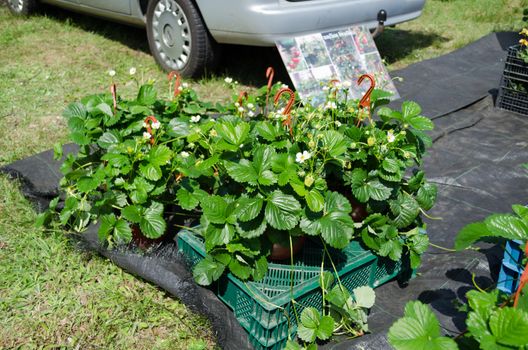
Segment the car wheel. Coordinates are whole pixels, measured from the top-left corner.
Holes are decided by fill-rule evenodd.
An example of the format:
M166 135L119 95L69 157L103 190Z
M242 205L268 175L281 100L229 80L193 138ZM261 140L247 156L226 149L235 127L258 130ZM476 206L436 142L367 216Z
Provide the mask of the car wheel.
M191 0L150 0L147 11L147 35L151 52L160 66L167 71L177 70L183 77L194 77L202 75L207 67L212 67L217 60L218 49L216 43L209 33L197 8Z
M26 16L32 13L36 8L37 3L36 0L7 0L7 5L11 13L17 15Z

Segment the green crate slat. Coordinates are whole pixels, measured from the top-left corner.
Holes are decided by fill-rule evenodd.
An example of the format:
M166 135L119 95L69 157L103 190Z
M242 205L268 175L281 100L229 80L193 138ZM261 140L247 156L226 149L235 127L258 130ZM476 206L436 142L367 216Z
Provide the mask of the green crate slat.
M244 282L229 273L222 276L216 287L216 295L232 309L238 321L248 333L250 341L256 349L276 350L283 348L289 334L294 335L297 329L295 313L299 315L305 307L315 307L322 310L322 297L319 285L319 278L322 258L325 258L324 266L326 271L333 271L331 264L319 243L308 240L302 250L294 259L293 270L289 261L283 264L270 262L267 273L263 280L256 282ZM357 287L368 285L374 288L391 280L402 272L402 264L388 259L383 259L362 248L358 241L353 241L342 251L332 249L331 254L342 283L347 289L352 290ZM187 230L178 232L178 249L185 255L192 267L206 256L202 238ZM291 302L292 298L296 300L295 311ZM291 287L293 274L293 289Z

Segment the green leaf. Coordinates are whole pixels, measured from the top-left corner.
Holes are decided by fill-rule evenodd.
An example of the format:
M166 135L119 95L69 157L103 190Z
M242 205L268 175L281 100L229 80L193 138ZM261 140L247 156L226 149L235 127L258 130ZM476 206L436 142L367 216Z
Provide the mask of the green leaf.
M356 168L351 172L350 178L352 185L352 191L356 199L363 203L367 202L371 198L378 201L382 201L388 199L391 194L391 189L382 184L379 180L375 179L367 181L367 173L364 169Z
M265 276L268 270L268 264L267 260L265 256L261 256L260 258L255 261L255 264L254 269L252 274L255 281L257 281L262 280Z
M305 199L308 206L313 212L318 212L324 209L324 198L318 190L310 190L306 195Z
M492 333L495 337L497 342L506 345L520 347L528 345L528 313L525 312L519 309L508 307L497 310L492 314L489 321L489 325Z
M81 146L88 145L92 142L91 138L82 132L77 131L75 132L70 133L70 137L71 141Z
M153 164L148 162L147 163L143 162L139 167L139 171L142 176L149 180L156 181L160 179L162 177L163 173L159 166Z
M205 259L197 263L193 269L193 276L195 281L200 285L205 286L210 285L213 281L218 280L223 273L225 269L225 265L217 261L214 261L212 257L206 255Z
M350 294L347 289L338 284L336 284L332 289L326 296L326 300L330 303L337 307L342 308L350 297Z
M330 287L334 282L334 275L330 272L326 271L322 271L324 272L319 276L319 283L320 287L324 290L328 290Z
M349 215L342 212L330 212L319 220L321 231L321 235L327 244L335 248L342 249L346 247L352 238L354 225L352 219Z
M461 250L465 249L471 245L475 242L483 238L491 235L485 223L481 222L472 223L467 225L460 230L455 239L455 250Z
M428 249L429 245L429 239L427 235L425 234L417 234L408 239L410 243L412 243L411 249L416 253L419 254L423 254Z
M183 121L178 118L171 119L168 125L168 134L173 137L183 137L188 136L190 132L188 123Z
M280 153L274 155L272 162L272 169L278 176L278 182L279 186L284 186L292 179L297 178L297 166L295 165L293 157L286 153Z
M251 197L243 196L238 200L237 215L237 219L243 222L247 222L254 219L258 216L261 211L263 204L263 199L259 197Z
M332 335L334 330L335 323L333 318L329 316L325 315L326 316L322 316L321 320L316 332L316 337L321 340L325 340L329 339Z
M80 102L76 102L68 105L68 107L64 110L62 114L63 116L64 117L68 119L75 118L85 119L87 115L87 111L85 106L81 103Z
M495 214L486 218L485 221L487 227L490 233L495 237L500 237L513 240L521 240L525 241L528 240L528 225L521 219L512 215L506 214Z
M301 208L300 204L293 196L285 194L278 190L276 190L271 195L267 201L265 212L266 219L272 227L281 230L289 230L294 228L297 224L299 220L299 215Z
M152 148L148 154L148 161L152 164L156 166L162 166L168 164L169 164L173 154L172 152L167 146L163 145L156 146L152 147Z
M512 205L512 210L522 219L526 222L528 222L528 207L521 205Z
M223 198L215 195L213 196L204 197L204 200L201 201L201 205L203 212L205 216L210 222L218 224L222 224L226 222L227 218L226 214L226 210L228 205L227 201Z
M124 207L121 211L121 215L127 220L134 223L140 223L143 216L144 208L138 205L131 205Z
M298 335L302 340L307 342L311 342L315 341L316 337L316 331L320 323L321 316L318 310L312 307L306 307L301 314L301 323L298 330ZM305 329L301 330L301 327Z
M418 191L415 198L418 203L423 210L430 210L433 206L436 200L437 194L437 187L433 184L428 183L424 183L424 184Z
M194 195L196 194L183 187L181 187L177 192L176 194L176 198L179 205L185 210L192 210L197 207L200 202L200 196Z
M438 321L430 309L425 305L418 301L410 301L405 308L405 315L391 326L388 335L388 342L397 350L457 350L458 347L454 340L449 338L440 336L440 330Z
M395 159L391 158L387 158L383 160L382 165L383 169L388 172L391 173L395 173L400 172L400 166L399 162Z
M296 342L291 340L287 340L286 346L285 346L284 350L305 350Z
M246 159L241 159L238 163L234 162L230 162L226 161L224 164L229 175L231 177L236 181L240 183L249 183L256 186L259 178L257 172L251 163Z
M250 130L250 126L248 123L242 122L237 123L236 125L230 122L224 122L216 122L215 129L220 136L228 143L232 145L239 146L247 139Z
M406 121L410 118L413 117L418 116L421 112L422 111L420 106L415 102L411 101L404 101L401 106L402 116L403 120Z
M126 243L130 242L132 239L132 231L129 225L125 220L121 219L120 219L115 223L114 228L113 235L116 237L119 242Z
M139 91L138 93L137 100L140 104L145 105L151 105L155 103L156 102L157 94L153 86L154 85L147 84L141 86Z
M328 152L333 158L337 158L347 151L348 145L344 138L343 134L337 131L333 130L329 130L325 132L324 131L322 140L323 146L327 148Z
M498 300L499 293L496 289L491 292L481 292L476 290L472 290L466 293L466 298L468 299L468 303L472 310L473 310L482 318L487 320L491 312L497 304Z
M98 232L99 240L104 241L110 236L113 229L117 220L114 214L108 214L100 217L101 224L100 225Z
M253 271L252 267L248 266L247 264L242 262L237 259L232 259L229 264L228 266L231 273L237 277L242 280L247 280L251 275Z
M363 287L358 287L353 290L354 297L357 305L361 307L369 309L370 308L374 305L375 299L375 293L373 289L371 287L367 286L361 286Z
M400 194L396 200L392 200L389 202L391 211L396 216L393 220L394 224L399 228L404 228L410 225L416 218L418 216L420 207L416 201L413 197L407 194Z
M432 121L428 118L423 116L412 116L414 117L409 117L406 121L410 126L417 130L424 131L434 130L434 125Z
M113 113L112 109L108 104L104 103L99 103L94 109L94 111L97 111L109 117L113 117Z
M204 232L206 249L207 252L211 251L215 247L224 245L229 243L233 238L235 234L235 228L230 224L209 224Z
M280 126L264 121L262 121L257 123L255 127L256 132L263 138L268 141L271 142L275 141L279 136L283 135L283 133Z
M391 121L392 119L401 120L402 117L400 112L392 110L388 107L384 106L379 108L376 112L382 121L387 122Z
M144 215L140 223L140 228L143 235L148 238L155 239L161 237L165 233L166 227L166 223L162 216L164 209L162 203L152 202L151 206L144 211Z

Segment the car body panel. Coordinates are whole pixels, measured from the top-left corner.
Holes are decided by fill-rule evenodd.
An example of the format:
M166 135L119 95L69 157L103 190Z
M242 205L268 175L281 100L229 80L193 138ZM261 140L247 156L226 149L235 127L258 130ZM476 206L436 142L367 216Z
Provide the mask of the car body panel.
M242 5L240 0L195 0L207 27L212 36L217 42L227 44L238 44L262 46L273 46L276 40L287 37L299 36L307 34L334 30L353 25L365 25L372 30L378 25L377 16L378 12L383 9L387 12L387 18L386 25L393 25L411 20L421 15L425 0L312 0L298 1L276 0L244 0ZM68 9L138 26L145 26L145 17L138 0L41 0L47 3L60 6Z
M213 37L220 43L230 43L265 46L274 44L277 39L333 30L353 25L365 25L372 30L378 25L377 16L378 12L383 9L387 12L387 18L386 25L392 25L417 18L421 13L426 0L315 0L303 1L269 0L259 0L245 1L245 6L240 6L240 1L234 0L196 0L206 24Z

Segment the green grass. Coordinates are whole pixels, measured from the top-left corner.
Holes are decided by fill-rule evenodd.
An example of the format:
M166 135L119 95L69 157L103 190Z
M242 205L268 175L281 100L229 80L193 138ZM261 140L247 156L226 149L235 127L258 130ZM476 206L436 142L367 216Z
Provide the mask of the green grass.
M130 349L205 349L214 347L212 332L206 320L190 312L177 300L168 296L154 286L124 272L105 259L78 251L61 232L43 232L34 228L35 211L19 192L17 184L0 175L0 325L0 348L51 348L55 347L90 349L101 348ZM106 71L114 68L117 72L116 80L119 93L129 97L135 89L135 82L128 74L129 67L137 67L137 80L155 79L161 94L168 94L165 74L158 69L149 53L144 31L47 7L43 12L27 19L12 17L5 8L0 6L0 149L0 166L50 148L56 141L67 141L66 128L60 114L67 104L87 94L106 91L111 81ZM465 45L495 30L518 30L522 27L521 14L523 5L528 7L528 0L428 0L423 16L417 20L389 29L377 42L382 55L393 70L411 63L443 54ZM290 82L274 49L225 46L227 57L218 69L199 81L190 82L205 99L222 99L223 75L232 76L247 88L265 83L265 67L275 65L279 79Z

